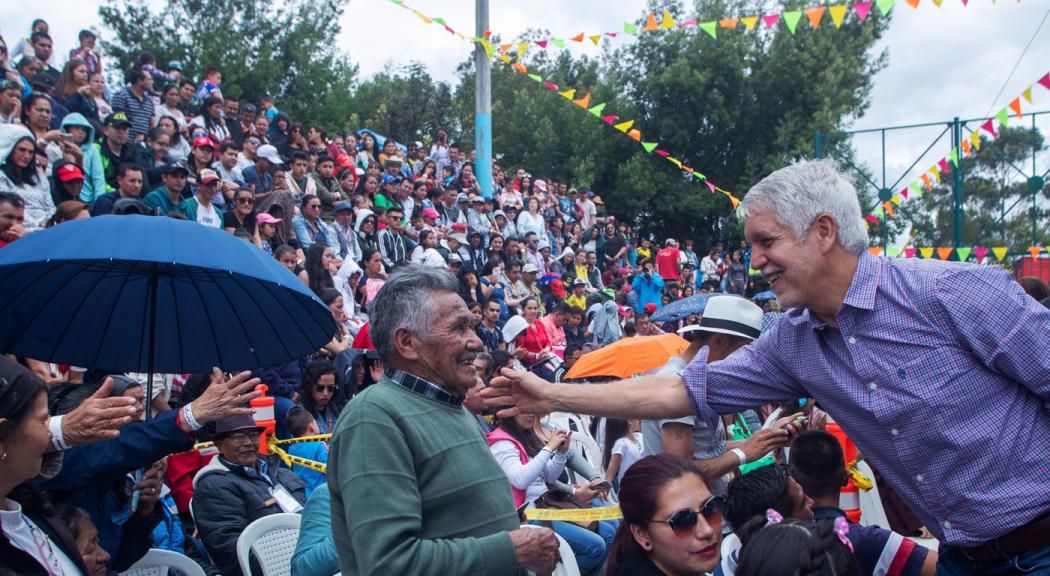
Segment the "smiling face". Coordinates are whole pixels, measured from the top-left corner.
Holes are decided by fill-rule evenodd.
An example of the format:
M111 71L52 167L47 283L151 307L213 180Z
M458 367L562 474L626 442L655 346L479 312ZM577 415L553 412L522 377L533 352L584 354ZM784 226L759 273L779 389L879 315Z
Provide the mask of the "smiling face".
M49 416L46 393L41 392L31 401L32 406L18 424L0 439L0 449L7 457L1 470L6 474L16 475L18 480L15 484L34 478L40 473L43 455L50 445L51 436L48 426ZM3 418L4 428L11 428L11 424Z
M649 544L648 556L663 573L677 575L711 572L720 561L719 546L721 538L721 517L712 525L699 515L695 527L687 537L679 537L665 521L682 509L699 510L711 495L701 478L695 474L686 474L665 484L660 490L657 499L657 506L650 523L643 527L632 525L632 533L643 549Z
M428 335L414 335L416 358L405 358L413 361L427 372L425 376L455 394L464 395L476 384L477 373L474 363L475 354L483 350L483 344L474 331L475 322L474 317L460 296L450 292L442 292L433 296L428 305L433 306Z
M771 211L763 211L750 215L745 222L745 235L752 248L751 267L760 270L784 308L805 307L814 297L810 290L821 268L821 256L814 243L808 242L808 238L813 232L812 226L806 233L807 237L798 239L790 228L779 223Z
M254 429L247 429L230 433L216 441L216 445L223 457L231 463L250 468L255 466L258 454L260 439L259 431Z

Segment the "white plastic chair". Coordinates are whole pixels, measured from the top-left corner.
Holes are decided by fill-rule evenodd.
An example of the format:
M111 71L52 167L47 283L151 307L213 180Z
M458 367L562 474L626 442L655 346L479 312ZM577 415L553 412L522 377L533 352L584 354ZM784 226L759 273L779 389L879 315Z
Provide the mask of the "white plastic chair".
M877 487L874 483L874 473L866 461L859 461L857 467L858 471L871 479L873 484L872 488L868 491L859 490L859 497L861 513L861 525L876 525L887 530L891 530Z
M573 432L572 436L570 440L570 444L574 444L577 451L582 451L583 455L590 465L600 474L604 475L603 459L603 455L595 440L586 429L580 432Z
M568 542L559 535L555 534L559 542L559 551L560 560L553 571L552 576L581 576L574 554ZM522 528L534 529L541 528L540 526L526 524L522 524Z
M196 562L184 555L171 551L159 549L150 549L147 554L134 564L126 571L120 573L120 576L168 576L172 569L185 576L206 576L205 572Z
M238 560L243 574L251 574L250 559L253 553L257 557L264 576L290 576L291 572L290 562L298 540L301 517L299 513L280 513L263 517L249 524L238 538L236 548Z

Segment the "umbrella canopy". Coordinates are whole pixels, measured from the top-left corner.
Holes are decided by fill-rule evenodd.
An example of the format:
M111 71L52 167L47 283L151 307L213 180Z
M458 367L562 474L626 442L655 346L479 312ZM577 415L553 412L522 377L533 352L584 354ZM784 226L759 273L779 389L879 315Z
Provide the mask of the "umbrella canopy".
M598 350L583 355L566 374L565 378L581 378L599 376L626 378L663 365L672 356L680 354L690 345L686 340L675 334L667 334L658 336L648 336L625 338Z
M75 220L27 236L0 250L0 347L3 352L40 360L116 372L204 373L216 366L226 370L248 369L289 361L317 350L331 339L337 329L330 310L297 278L259 248L222 231L190 222L161 217L124 215Z
M714 296L727 295L719 292L713 292L711 293L700 293L671 303L657 311L650 319L654 322L675 322L690 316L697 315L701 315L706 307L707 301Z
M775 292L767 290L768 291L759 292L752 296L752 300L767 300L776 299Z

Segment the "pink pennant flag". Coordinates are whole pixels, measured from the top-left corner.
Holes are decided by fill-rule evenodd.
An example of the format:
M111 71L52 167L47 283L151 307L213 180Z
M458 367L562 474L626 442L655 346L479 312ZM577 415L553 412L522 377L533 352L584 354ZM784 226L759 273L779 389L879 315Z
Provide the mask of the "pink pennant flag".
M909 191L907 187L904 188L903 187L899 194L902 198L907 199Z
M659 155L663 157L666 157L670 154L666 151L661 149L656 149L655 152Z
M611 116L605 116L600 119L610 125L613 124L617 119L618 121L619 117L614 115L609 115Z
M615 32L607 32L606 35L607 36L614 38L617 37L617 33Z
M1050 73L1048 73L1041 77L1038 81L1038 83L1042 85L1049 90L1050 90Z
M534 42L542 48L546 48L548 44L548 42L547 40L543 40Z
M988 247L975 247L974 252L977 258L977 262L980 263L984 260L986 253L987 255Z
M949 169L947 160L943 158L938 163L940 167L942 172L946 175L950 173L950 169Z
M716 191L716 186L709 180L704 179L704 181L711 193L715 193Z
M544 85L548 88L555 91L559 90L559 88L557 85L550 82L544 82Z
M691 19L680 22L678 26L681 28L692 26L696 26L697 25L697 21L696 17Z
M854 10L861 22L864 22L866 18L870 11L871 5L872 7L872 2L858 2L853 5Z
M989 119L981 125L981 128L985 130L990 133L993 137L997 137L997 134L994 128L993 121L992 119Z
M878 225L879 223L878 218L871 214L869 214L865 216L865 219L873 224Z
M908 258L913 258L915 254L916 249L913 247L909 247L905 248L905 257Z
M780 14L769 14L771 15L766 15L762 17L762 19L768 29L773 27L778 22L780 18Z

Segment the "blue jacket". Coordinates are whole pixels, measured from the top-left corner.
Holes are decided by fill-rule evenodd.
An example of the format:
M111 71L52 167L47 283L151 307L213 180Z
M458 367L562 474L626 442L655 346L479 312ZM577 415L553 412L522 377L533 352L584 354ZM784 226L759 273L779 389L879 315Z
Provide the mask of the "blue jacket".
M324 442L316 442L302 443L289 445L288 454L325 464L328 460L328 450ZM306 492L307 498L318 487L325 484L326 480L325 474L304 466L293 464L291 468L303 481L306 485Z
M636 307L636 311L642 311L647 303L654 303L658 308L662 307L661 295L664 282L660 274L652 273L647 283L645 274L638 274L632 282L632 291L637 292L638 296L638 301Z
M80 147L83 157L81 168L85 176L79 199L90 204L98 197L107 193L104 170L102 159L98 151L94 146L95 138L94 128L82 114L73 113L65 116L61 124L61 130L66 133L71 125L86 129L87 137Z
M298 542L291 560L291 574L330 576L340 571L339 560L332 536L330 491L327 484L321 484L312 493L303 510Z
M157 508L157 512L160 516L160 521L152 532L153 547L184 554L185 537L174 499L169 493L162 497Z

